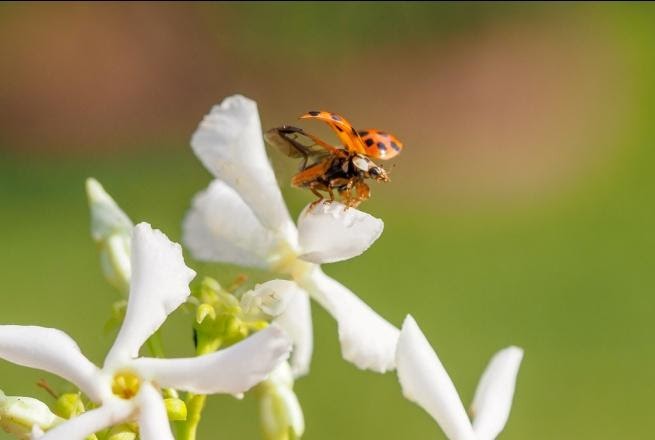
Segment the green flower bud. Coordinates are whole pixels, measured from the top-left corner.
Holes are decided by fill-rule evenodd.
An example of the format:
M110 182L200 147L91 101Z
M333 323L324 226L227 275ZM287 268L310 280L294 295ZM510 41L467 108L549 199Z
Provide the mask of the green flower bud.
M200 304L196 311L196 320L197 324L202 324L206 317L212 320L216 320L216 312L213 306L206 304Z
M50 429L65 420L52 413L46 404L36 399L27 397L15 396L7 396L0 390L0 426L4 431L14 435L20 439L28 440L32 431L33 426L37 425L42 431Z
M137 429L135 425L129 424L123 424L114 427L110 429L105 438L108 440L137 440Z
M210 277L204 277L200 284L195 284L192 288L192 295L198 299L202 302L200 303L215 304L217 300L217 293L223 289L218 282L214 279Z
M79 393L67 393L61 395L57 400L54 407L54 413L66 420L79 415L85 411L85 408Z
M201 287L202 291L207 292L217 292L222 290L222 288L219 282L213 278L209 277L204 277L201 283Z
M187 417L187 409L186 405L184 401L178 398L165 398L164 401L166 408L169 421L185 421Z

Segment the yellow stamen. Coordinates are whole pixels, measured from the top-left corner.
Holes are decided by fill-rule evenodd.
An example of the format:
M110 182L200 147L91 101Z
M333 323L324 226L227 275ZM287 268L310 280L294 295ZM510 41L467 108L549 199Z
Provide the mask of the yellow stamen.
M112 383L112 390L113 394L123 399L131 399L139 392L141 379L138 375L131 371L127 370L128 371L120 371L115 374Z

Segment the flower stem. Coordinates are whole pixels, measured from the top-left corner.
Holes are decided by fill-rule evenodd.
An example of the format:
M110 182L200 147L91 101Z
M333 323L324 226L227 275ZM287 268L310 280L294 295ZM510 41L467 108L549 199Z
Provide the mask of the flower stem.
M206 395L187 393L186 399L187 413L187 417L186 421L177 423L178 440L196 440L197 429L199 424L206 401ZM196 351L197 355L200 356L216 351L221 345L215 340L207 339L199 337Z

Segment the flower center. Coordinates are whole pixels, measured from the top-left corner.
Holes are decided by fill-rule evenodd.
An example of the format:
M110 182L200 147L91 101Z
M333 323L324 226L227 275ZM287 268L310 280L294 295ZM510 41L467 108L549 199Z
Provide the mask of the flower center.
M139 391L141 383L141 378L132 371L126 370L124 371L120 371L115 374L112 381L112 390L113 394L123 399L132 399Z

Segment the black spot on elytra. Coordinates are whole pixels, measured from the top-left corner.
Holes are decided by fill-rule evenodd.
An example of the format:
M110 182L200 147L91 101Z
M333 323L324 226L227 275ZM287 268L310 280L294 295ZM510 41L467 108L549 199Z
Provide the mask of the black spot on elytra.
M365 144L369 147L371 147L374 143L373 139L369 138L365 140Z
M369 132L367 131L361 131L360 130L359 135L363 137L368 135Z
M308 114L312 116L317 116L321 113L318 111L309 111Z
M333 113L331 113L331 118L336 121L340 121L343 119L337 115Z
M377 142L376 146L377 144L378 149L386 153L387 147L383 142Z
M396 151L400 151L400 147L396 142L392 141L391 143L391 147Z
M343 132L343 130L340 126L336 125L335 124L336 129L340 132Z

